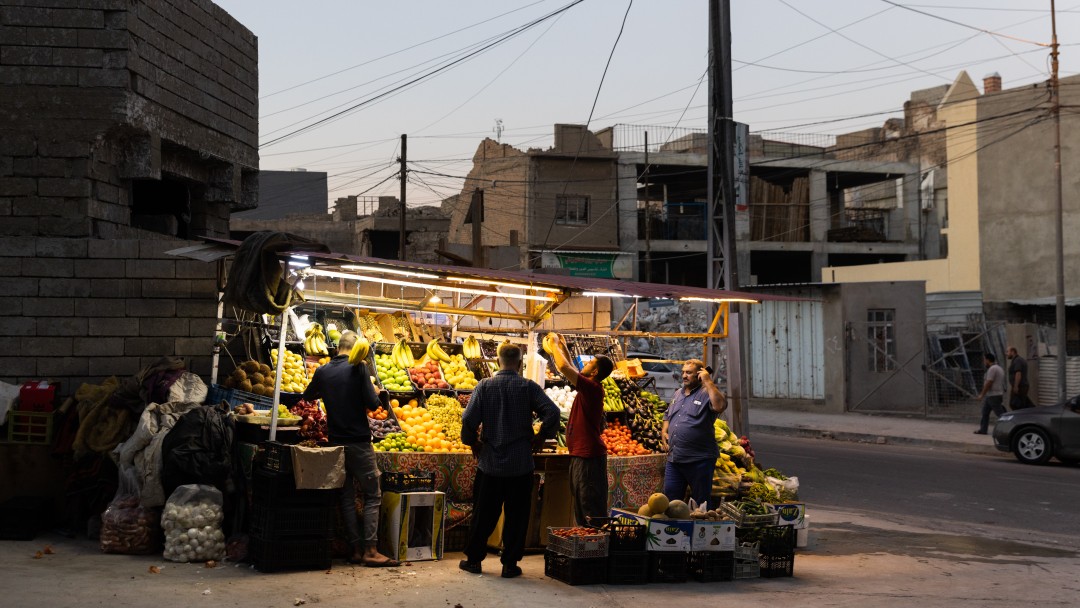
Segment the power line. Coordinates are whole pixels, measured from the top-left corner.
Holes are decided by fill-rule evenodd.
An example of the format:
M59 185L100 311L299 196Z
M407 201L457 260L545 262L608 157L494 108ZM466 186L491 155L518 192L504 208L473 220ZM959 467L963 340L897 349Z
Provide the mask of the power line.
M1048 48L1049 44L1022 38L993 31L968 24L952 19L931 13L889 0L880 0L883 2L892 6L920 14L939 20L996 37L1000 37Z

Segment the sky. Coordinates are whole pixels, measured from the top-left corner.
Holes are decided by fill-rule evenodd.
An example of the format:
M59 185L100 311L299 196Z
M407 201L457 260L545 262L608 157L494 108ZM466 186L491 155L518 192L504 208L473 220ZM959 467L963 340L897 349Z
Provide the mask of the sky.
M593 131L617 124L647 126L651 143L682 134L678 129L706 129L708 0L399 0L391 3L347 0L215 0L219 5L259 37L260 168L328 172L329 201L345 196L397 196L400 135L406 134L410 174L407 195L409 206L432 205L458 192L480 141L488 136L523 149L550 147L554 123L588 124ZM899 117L911 91L951 83L962 69L980 86L984 75L1000 73L1005 89L1048 79L1051 24L1048 0L731 0L734 118L756 132L773 132L775 138L827 143L832 135L880 125L889 117ZM1080 71L1080 0L1057 2L1062 77Z

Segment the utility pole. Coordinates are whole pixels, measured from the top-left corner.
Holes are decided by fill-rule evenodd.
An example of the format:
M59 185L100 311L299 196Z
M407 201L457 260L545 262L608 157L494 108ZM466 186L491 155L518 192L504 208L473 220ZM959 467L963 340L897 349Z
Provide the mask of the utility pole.
M645 238L646 242L645 263L645 282L651 282L651 213L649 195L649 153L648 134L646 130L644 133L645 157L644 155L645 168L643 173L644 177L645 205Z
M707 206L708 220L708 286L714 289L736 290L739 286L736 252L734 163L735 141L735 130L732 101L730 0L709 0L709 100L708 123L709 137ZM731 414L731 423L737 435L747 434L750 429L744 388L748 385L746 371L743 365L741 347L743 316L736 305L729 303L731 312L727 339L727 393ZM719 341L710 338L707 345L708 361L717 370L722 355Z
M1066 373L1066 342L1067 338L1066 323L1064 268L1063 207L1063 188L1062 183L1059 72L1059 45L1056 32L1056 18L1055 1L1051 0L1052 35L1051 46L1051 76L1050 80L1051 98L1051 111L1054 119L1055 139L1054 151L1055 155L1054 168L1056 188L1055 214L1056 284L1055 305L1056 309L1057 363L1058 401L1063 401L1067 398Z
M406 204L407 166L407 134L401 134L401 153L399 158L400 166L400 193L399 216L399 258L402 262L406 260Z

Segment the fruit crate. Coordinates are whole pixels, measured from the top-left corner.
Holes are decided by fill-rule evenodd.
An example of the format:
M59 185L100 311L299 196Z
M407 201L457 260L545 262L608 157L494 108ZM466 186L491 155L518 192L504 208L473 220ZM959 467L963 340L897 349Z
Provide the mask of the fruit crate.
M49 524L52 513L52 499L45 497L18 496L9 499L0 504L0 540L33 540L41 529L45 528Z
M609 536L609 553L645 551L647 547L647 526L643 524L625 522L618 518L589 518L589 526L605 530Z
M796 532L793 526L784 525L780 526L770 526L761 528L759 551L763 554L786 554L794 551L796 538Z
M757 542L737 545L734 552L735 559L739 561L757 561L759 554L759 546Z
M759 557L758 563L760 570L760 576L763 578L770 578L793 577L794 553L788 552L789 553L778 554L762 553Z
M563 530L570 530L575 528L563 527L549 527L547 549L561 555L573 558L606 558L609 550L609 537L607 533L598 531L594 534L570 536L566 537L558 536L557 532Z
M331 539L299 540L271 540L252 535L249 539L248 559L260 572L274 572L296 570L326 570L332 566Z
M7 417L7 442L12 443L38 445L49 445L52 439L53 429L53 412L42 412L9 410Z
M545 553L545 576L555 579L572 586L598 584L606 583L607 565L608 561L606 557L590 558L574 558L551 551L550 546Z
M331 507L340 496L340 490L298 490L295 485L294 477L291 473L287 474L276 473L255 469L252 474L251 484L253 504L259 504L271 509L286 507Z
M686 582L688 573L688 554L683 552L663 552L650 552L650 583L671 583Z
M255 462L259 468L271 472L291 475L292 471L291 446L286 444L274 441L265 441L259 444L259 449L255 457Z
M387 355L391 353L396 343L379 342L371 345L371 351L369 355L369 362L371 365L372 374L375 378L379 386L395 396L408 396L412 397L418 394L419 390L411 380L411 378L407 378L409 389L408 391L391 390L386 387L382 379L377 376L378 368L375 362L375 355ZM408 345L415 359L418 360L425 355L425 344L415 343L409 343Z
M734 577L735 561L734 552L695 551L690 554L688 568L691 576L695 581L706 582L731 581Z
M754 561L736 560L734 566L734 579L738 580L760 578L761 573L759 561Z
M643 550L639 551L619 551L611 550L608 557L607 578L607 584L615 585L644 584L648 582L649 578L650 559L649 552Z
M207 396L204 402L206 404L213 405L217 405L223 402L229 403L231 407L234 391L236 389L229 389L217 384L211 384L208 390Z
M285 540L312 540L333 538L334 510L331 504L320 506L269 506L256 500L252 507L250 525L251 535L270 541Z
M719 507L723 519L734 521L737 527L747 527L776 526L778 523L779 513L769 507L770 511L763 515L746 515L736 507L734 503L726 502L722 502Z
M380 487L383 492L394 492L398 493L413 492L429 492L434 491L435 479L435 472L383 472L380 481Z

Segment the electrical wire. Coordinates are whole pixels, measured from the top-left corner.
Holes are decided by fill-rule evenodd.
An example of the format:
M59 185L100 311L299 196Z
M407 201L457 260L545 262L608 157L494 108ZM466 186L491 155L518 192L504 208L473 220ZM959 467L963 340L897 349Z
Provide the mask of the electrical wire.
M1043 47L1048 47L1050 44L1022 38L974 26L952 19L931 13L889 0L880 0L883 2L892 6L920 14L965 28L994 36Z

